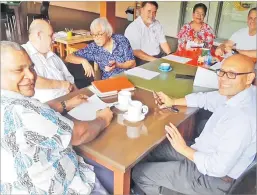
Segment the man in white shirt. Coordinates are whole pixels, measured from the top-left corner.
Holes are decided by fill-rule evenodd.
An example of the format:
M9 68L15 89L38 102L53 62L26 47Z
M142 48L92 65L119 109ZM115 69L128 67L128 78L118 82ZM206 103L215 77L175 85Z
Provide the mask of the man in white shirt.
M44 20L34 20L30 26L29 31L29 41L25 44L21 46L26 50L32 61L35 65L35 70L38 76L36 84L35 95L34 97L42 102L45 102L56 98L65 95L70 92L77 89L76 85L74 83L74 79L68 70L63 62L56 54L51 51L52 38L53 34L53 30L50 24Z
M171 53L171 49L167 42L163 31L163 27L161 26L160 22L155 19L158 7L157 2L153 1L147 1L143 2L142 1L140 16L127 27L125 31L125 35L130 42L135 58L136 56L136 61L137 65L143 64L161 57L164 55L161 51L161 49L167 54Z
M96 119L91 121L86 121L70 120L59 113L71 109L71 104L67 104L67 109L60 101L52 100L50 104L44 104L33 98L36 79L36 74L34 70L34 66L29 57L22 47L15 43L6 41L1 41L1 138L0 142L1 156L1 183L0 194L65 194L90 195L108 194L98 180L93 167L85 163L82 158L76 154L72 147L87 143L96 138L111 122L113 115L110 109L106 108L96 113ZM77 101L76 97L71 99L73 103Z
M255 77L253 60L244 55L238 54L230 57L225 60L221 69L216 72L219 77L219 90L214 92L189 94L185 98L177 99L172 99L160 91L158 95L162 103L161 108L179 105L203 108L213 112L204 129L193 145L188 146L176 127L171 123L165 126L167 140L155 149L146 159L151 162L146 162L136 165L132 173L132 177L136 184L147 194L158 194L159 187L163 186L176 192L193 195L206 194L223 194L227 192L233 183L247 168L254 159L256 152L256 86L250 85Z
M233 50L241 54L243 54L253 58L257 58L256 39L256 32L257 12L256 7L251 9L250 10L248 14L247 23L248 27L247 28L243 28L234 33L229 40L226 41L218 47L217 48L215 52L216 55L223 55L225 51L226 52L229 53Z

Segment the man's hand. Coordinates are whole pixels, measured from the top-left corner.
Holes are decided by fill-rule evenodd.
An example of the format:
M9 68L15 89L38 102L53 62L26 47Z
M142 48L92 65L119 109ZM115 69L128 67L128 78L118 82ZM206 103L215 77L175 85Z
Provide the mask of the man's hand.
M82 103L86 102L88 98L89 97L83 94L80 94L66 101L66 104L67 110L70 110L79 105Z
M159 104L159 107L162 109L168 107L170 107L174 105L174 99L172 99L162 92L157 92L158 97L154 94L153 94L155 99L155 103L158 104ZM162 103L161 106L159 103L157 99L159 96L160 103Z
M110 72L114 70L116 67L116 62L114 61L110 61L108 66L105 66L105 70L106 72Z
M68 93L72 91L73 91L73 86L74 88L73 84L68 81L62 81L62 88L66 89L68 92Z
M98 118L100 118L104 120L105 122L105 127L104 127L105 129L108 125L109 127L109 125L113 117L113 113L108 106L107 108L106 108L102 110L97 111L96 116Z
M85 74L88 78L89 77L93 76L94 78L95 73L94 75L94 70L92 66L91 67L91 63L90 65L87 61L83 61L82 63L83 69L84 67Z
M186 150L189 147L186 144L185 140L183 138L176 127L171 123L170 122L170 126L167 125L165 126L166 136L174 149L179 153L184 155Z

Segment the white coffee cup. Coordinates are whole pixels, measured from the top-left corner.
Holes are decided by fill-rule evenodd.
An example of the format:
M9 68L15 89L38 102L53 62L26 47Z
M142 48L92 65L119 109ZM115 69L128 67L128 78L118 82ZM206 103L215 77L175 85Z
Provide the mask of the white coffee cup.
M128 110L127 114L129 119L134 120L138 120L142 114L145 115L147 114L149 109L148 108L147 106L142 104L140 101L134 101L136 100L129 102Z
M118 104L119 108L123 109L127 109L129 104L131 100L131 92L129 91L123 90L119 92L118 95Z

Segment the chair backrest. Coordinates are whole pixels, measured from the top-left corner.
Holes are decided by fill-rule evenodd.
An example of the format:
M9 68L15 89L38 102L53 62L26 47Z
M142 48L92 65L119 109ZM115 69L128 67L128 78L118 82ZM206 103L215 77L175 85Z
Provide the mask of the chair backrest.
M241 194L252 193L255 188L255 193L256 191L256 173L257 159L257 155L255 155L255 157L253 161L242 174L231 187L231 188L228 193L229 194ZM246 189L247 191L247 192L245 191Z
M45 19L48 19L49 17L48 15L48 11L50 3L49 1L43 1L40 8L40 12L42 16L44 16Z

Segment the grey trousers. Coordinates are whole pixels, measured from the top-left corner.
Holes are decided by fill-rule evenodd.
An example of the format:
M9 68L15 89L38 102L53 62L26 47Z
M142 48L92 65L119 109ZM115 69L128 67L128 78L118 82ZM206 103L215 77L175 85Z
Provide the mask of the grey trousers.
M213 194L224 194L228 191L232 184L224 181L220 178L208 176L203 174L199 172L195 164L174 150L168 141L165 141L161 144L155 149L140 163L133 168L132 175L133 180L138 187L148 195L154 195L159 194L160 186L164 187L183 194L197 195L202 194L206 195Z

